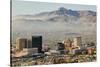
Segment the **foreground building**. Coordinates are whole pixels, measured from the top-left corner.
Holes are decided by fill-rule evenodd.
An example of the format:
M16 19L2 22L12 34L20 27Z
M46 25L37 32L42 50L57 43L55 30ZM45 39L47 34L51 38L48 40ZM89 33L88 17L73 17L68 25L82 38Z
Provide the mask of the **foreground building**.
M23 50L23 48L27 48L27 39L25 38L18 38L16 41L16 49L20 51L21 50Z
M27 52L27 55L31 55L37 53L38 53L38 49L36 48L25 48L24 47L23 52Z
M38 48L38 52L41 53L42 51L42 36L32 36L32 48Z

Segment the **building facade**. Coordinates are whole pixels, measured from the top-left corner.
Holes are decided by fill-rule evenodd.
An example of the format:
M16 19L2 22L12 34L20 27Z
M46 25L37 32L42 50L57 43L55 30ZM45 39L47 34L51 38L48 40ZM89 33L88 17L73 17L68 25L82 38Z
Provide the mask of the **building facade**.
M42 36L32 36L32 48L38 48L38 52L41 53L42 49Z
M38 53L38 49L36 48L25 48L24 47L23 52L27 52L28 55L32 55L33 54Z
M27 48L27 39L23 38L18 38L16 41L16 49L19 50L23 50L23 48Z
M73 45L76 46L81 46L82 42L81 37L75 37L73 40Z

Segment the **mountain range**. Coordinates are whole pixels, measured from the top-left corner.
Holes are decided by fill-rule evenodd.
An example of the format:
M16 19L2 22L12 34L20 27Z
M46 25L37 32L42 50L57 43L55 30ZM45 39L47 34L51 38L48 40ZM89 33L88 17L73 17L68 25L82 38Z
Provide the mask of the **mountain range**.
M49 12L43 12L38 14L32 15L19 15L14 17L14 20L23 20L28 21L26 20L31 21L45 21L58 22L68 22L75 21L79 21L83 22L81 21L86 22L96 22L96 12L88 10L74 11L76 10L67 9L63 7L58 8L57 10Z

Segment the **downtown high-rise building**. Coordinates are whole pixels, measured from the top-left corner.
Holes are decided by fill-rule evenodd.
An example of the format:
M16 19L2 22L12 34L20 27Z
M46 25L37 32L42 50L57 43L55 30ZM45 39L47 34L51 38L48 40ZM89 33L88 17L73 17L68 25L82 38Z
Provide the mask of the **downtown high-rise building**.
M74 47L75 46L81 46L82 42L81 37L75 37L73 40Z
M25 38L19 38L17 39L16 40L16 49L21 50L23 50L23 48L27 48L27 39Z
M38 52L41 53L42 49L42 36L32 36L32 48L38 48Z

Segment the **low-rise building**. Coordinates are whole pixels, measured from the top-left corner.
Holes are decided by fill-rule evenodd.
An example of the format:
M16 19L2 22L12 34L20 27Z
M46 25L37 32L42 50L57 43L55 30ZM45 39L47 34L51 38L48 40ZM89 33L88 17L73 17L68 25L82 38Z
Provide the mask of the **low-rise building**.
M38 48L25 48L24 47L23 52L27 52L29 56L30 55L31 55L35 53L38 53Z

